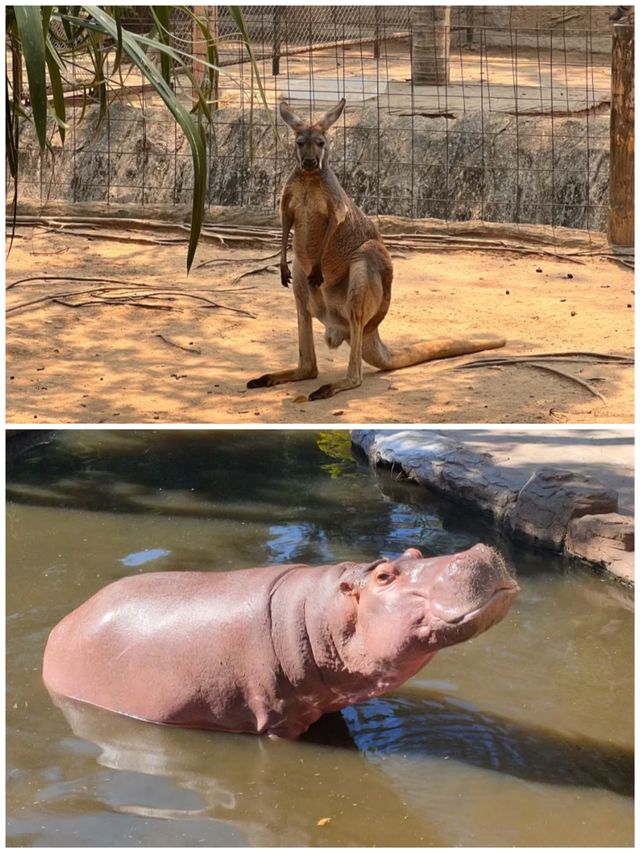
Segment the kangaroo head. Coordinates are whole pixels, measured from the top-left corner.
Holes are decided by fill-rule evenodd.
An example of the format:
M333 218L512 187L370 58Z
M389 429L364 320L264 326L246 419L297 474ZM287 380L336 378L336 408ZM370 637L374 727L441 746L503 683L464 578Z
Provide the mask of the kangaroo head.
M311 172L322 170L328 160L328 143L326 132L340 116L347 102L343 98L313 124L309 124L292 112L286 102L282 101L280 105L280 114L285 123L296 132L296 154L300 167L305 171Z

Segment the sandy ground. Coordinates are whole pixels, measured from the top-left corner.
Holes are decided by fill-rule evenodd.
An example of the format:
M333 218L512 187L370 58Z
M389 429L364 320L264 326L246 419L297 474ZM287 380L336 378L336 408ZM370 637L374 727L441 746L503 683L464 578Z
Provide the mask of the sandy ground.
M238 275L274 262L259 260L278 250L274 244L225 248L211 242L201 243L195 264L214 262L186 276L184 244L164 246L51 233L40 228L21 228L8 260L8 282L33 276L61 276L59 281L29 281L10 288L7 294L7 419L10 424L123 423L630 423L633 419L633 368L599 364L557 364L559 368L589 381L606 397L606 403L569 379L521 365L462 370L455 368L478 356L456 358L383 374L366 366L363 386L325 401L309 402L304 397L320 385L344 374L348 353L346 346L331 353L323 342L321 326L315 326L320 378L268 389L246 390L246 381L265 372L295 365L297 358L296 323L293 295L282 287L274 269L237 279ZM568 261L560 258L489 251L394 251L395 281L391 309L380 330L387 344L486 332L506 335L508 347L487 355L579 350L631 355L633 344L633 273L611 260ZM134 305L94 304L76 308L46 300L12 312L12 307L53 294L67 294L94 286L71 278L121 279L206 297L251 316L175 295L170 310L150 310Z

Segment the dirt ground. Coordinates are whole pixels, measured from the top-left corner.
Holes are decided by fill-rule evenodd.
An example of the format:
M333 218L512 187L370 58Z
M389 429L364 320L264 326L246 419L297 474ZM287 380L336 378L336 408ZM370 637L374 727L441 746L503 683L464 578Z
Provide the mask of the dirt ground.
M524 365L455 369L485 354L428 363L386 374L367 367L362 387L327 400L308 402L305 395L344 373L348 356L346 345L335 351L327 350L319 324L315 328L320 376L315 380L247 391L246 381L265 372L295 365L297 357L296 322L292 291L282 288L275 268L237 277L272 264L277 244L221 246L213 241L201 242L192 274L186 277L186 244L158 245L125 239L79 236L22 226L8 258L7 421L11 424L95 423L303 423L630 423L633 419L633 368L606 364L556 363L552 365L590 383L606 401L566 377ZM631 356L633 349L633 271L607 259L566 260L560 257L477 250L392 251L395 273L392 307L380 330L387 344L486 332L505 335L508 346L485 356L582 350ZM165 290L153 301L138 287L138 304L100 304L108 290L93 298L79 292L101 285L73 278L115 279ZM19 279L58 276L56 281L31 280L10 286ZM201 300L201 296L220 303L219 309ZM52 302L52 293L69 304Z

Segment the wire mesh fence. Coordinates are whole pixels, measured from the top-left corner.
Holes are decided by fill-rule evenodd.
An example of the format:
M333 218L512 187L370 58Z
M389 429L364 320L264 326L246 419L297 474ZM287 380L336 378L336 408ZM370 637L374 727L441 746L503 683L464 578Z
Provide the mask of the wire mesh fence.
M570 6L548 7L246 6L242 9L268 106L273 110L283 98L303 117L320 113L345 96L346 112L333 130L332 165L347 191L367 213L460 220L476 219L605 230L607 221L611 58L610 7ZM114 45L105 45L104 67L109 84L110 109L100 125L89 86L92 75L78 54L68 69L69 140L62 149L52 132L53 154L39 155L30 128L23 127L21 143L21 197L146 204L188 204L192 185L190 149L147 81L132 67L113 71ZM226 7L191 7L217 30L218 67L211 124L206 127L209 158L208 204L274 208L293 161L287 128L279 122L277 136L259 95L249 54ZM203 37L187 14L175 11L172 17L172 44L194 57L193 74L202 74ZM173 87L188 104L193 96L190 78L175 67ZM124 26L141 32L150 26L143 7L134 7Z

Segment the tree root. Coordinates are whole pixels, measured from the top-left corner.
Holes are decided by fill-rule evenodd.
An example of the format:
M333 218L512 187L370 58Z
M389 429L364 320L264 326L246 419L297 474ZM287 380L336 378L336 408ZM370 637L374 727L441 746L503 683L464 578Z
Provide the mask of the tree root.
M179 299L189 299L204 304L200 307L226 310L256 319L256 315L246 310L225 305L198 294L161 288L146 284L136 283L124 284L120 281L105 279L101 281L118 285L114 287L105 286L61 293L51 293L41 297L11 306L6 309L7 314L26 309L48 302L55 302L70 307L77 308L102 304L118 304L165 310L182 310L174 305L152 305L147 301L163 299L171 303ZM41 277L40 280L52 279L58 281L74 280L79 281L100 281L91 278L53 277ZM7 289L16 285L34 279L24 279L9 284ZM83 296L91 297L83 301L74 298Z
M608 399L588 382L576 376L544 362L562 361L592 364L601 363L616 364L622 366L634 365L633 357L593 352L575 351L577 352L553 353L547 353L479 359L459 365L455 369L517 365L549 372L555 374L573 382L588 390L592 395L597 397L606 403Z

